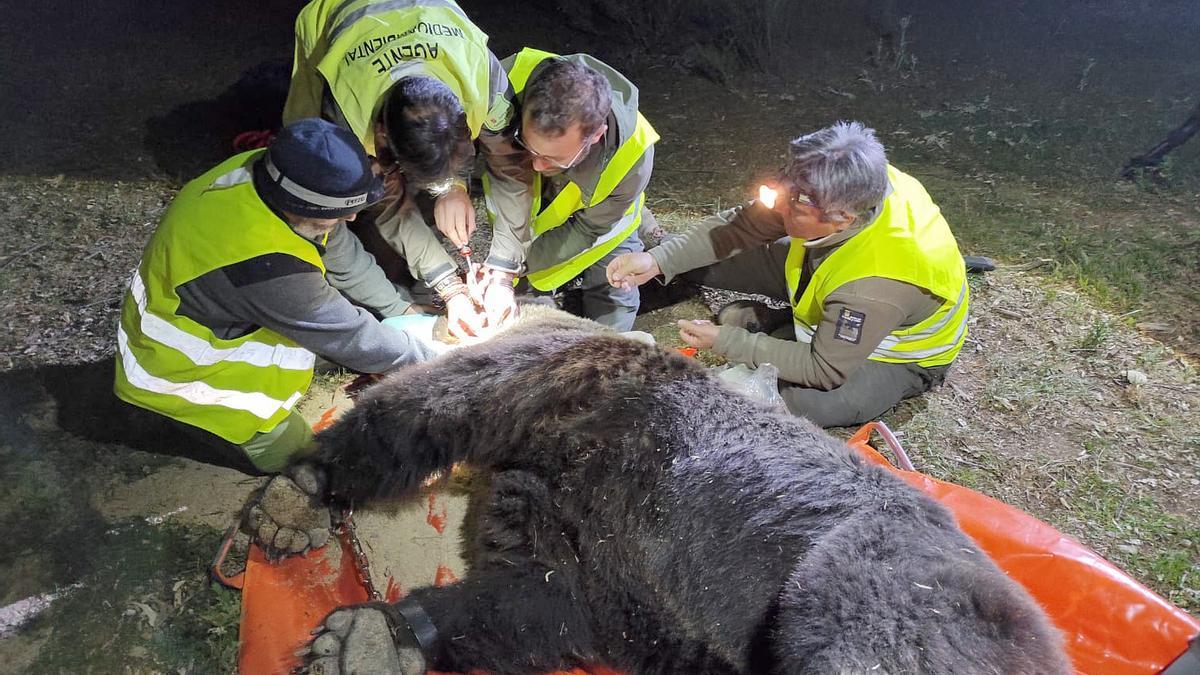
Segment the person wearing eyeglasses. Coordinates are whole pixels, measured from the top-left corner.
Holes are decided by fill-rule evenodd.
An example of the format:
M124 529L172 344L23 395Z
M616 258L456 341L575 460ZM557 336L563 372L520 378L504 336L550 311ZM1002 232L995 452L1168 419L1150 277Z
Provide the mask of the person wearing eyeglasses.
M721 309L717 321L679 321L681 339L694 348L710 350L732 362L755 366L772 362L780 371L780 392L790 411L823 426L850 426L874 419L902 400L938 386L966 340L969 297L964 262L950 228L921 183L890 165L874 131L857 122L841 122L791 141L788 161L775 187L762 186L759 199L724 212L647 252L624 255L608 264L609 282L618 287L636 286L660 276L666 281L680 275L706 286L762 295L791 306L777 311L763 304L739 301Z
M388 196L354 228L375 255L392 258L392 250L402 258L399 274L406 283L409 276L430 286L448 306L450 332L464 338L482 329L483 318L471 300L456 263L427 224L430 218L442 231L468 231L474 228L475 210L467 190L477 138L486 161L492 148L505 146L498 132L508 125L511 115L507 76L487 44L488 38L453 0L416 0L398 3L387 0L312 0L297 16L294 67L282 121L320 116L352 131L385 179ZM413 301L411 289L399 288L407 303ZM492 179L506 189L507 177L497 175ZM507 191L520 195L521 187L516 184ZM454 242L464 252L465 241Z
M485 182L485 196L493 223L493 240L478 283L490 326L498 326L515 313L513 279L523 275L535 291L580 290L582 315L620 331L630 331L640 303L638 288L618 288L607 284L605 266L620 254L645 250L638 231L656 225L645 203L645 190L651 176L656 132L638 110L638 88L610 66L583 53L563 56L528 48L503 61L514 94L515 118L508 132L519 152L509 156L504 174L521 176L528 188L524 196ZM470 233L448 234L455 243Z

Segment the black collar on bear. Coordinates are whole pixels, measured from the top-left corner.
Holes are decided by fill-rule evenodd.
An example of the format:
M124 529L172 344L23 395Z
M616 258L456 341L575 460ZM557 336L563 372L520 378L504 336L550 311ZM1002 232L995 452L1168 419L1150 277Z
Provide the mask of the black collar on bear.
M414 598L408 597L396 603L393 607L407 621L409 629L417 641L422 651L428 659L436 654L435 648L437 642L438 632L431 618L421 605Z

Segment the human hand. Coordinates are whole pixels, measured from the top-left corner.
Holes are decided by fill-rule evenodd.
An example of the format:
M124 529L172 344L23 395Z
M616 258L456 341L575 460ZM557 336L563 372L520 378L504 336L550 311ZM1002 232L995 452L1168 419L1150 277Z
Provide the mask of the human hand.
M448 323L447 327L448 333L462 341L467 341L480 335L484 328L485 316L480 312L468 293L457 293L446 301Z
M471 235L475 229L475 210L467 191L463 184L455 184L449 191L437 198L434 209L434 218L437 229L452 242L455 247L461 249L467 246Z
M609 263L606 269L606 274L609 284L627 290L643 284L661 273L657 261L649 254L645 252L634 252L620 255Z
M465 280L466 286L471 299L478 305L482 306L487 285L490 281L491 269L483 264L468 260L468 269Z
M680 329L680 337L688 345L697 349L711 349L715 343L720 330L720 327L707 320L680 320L676 323Z
M487 319L488 328L492 331L498 330L516 318L518 311L515 298L515 293L511 274L493 270L488 282L484 288L482 306Z

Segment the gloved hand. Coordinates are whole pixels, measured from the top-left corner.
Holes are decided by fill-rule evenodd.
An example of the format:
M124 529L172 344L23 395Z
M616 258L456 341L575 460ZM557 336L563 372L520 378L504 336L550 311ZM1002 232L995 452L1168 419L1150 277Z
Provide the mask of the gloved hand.
M486 287L489 282L491 274L491 267L471 261L468 261L468 271L466 275L465 281L468 292L473 302L482 307Z
M518 312L513 284L509 275L502 273L492 279L485 288L482 304L488 327L492 332L498 330L510 322L516 319Z
M433 285L434 291L438 293L446 305L448 322L448 333L461 341L466 341L479 335L484 327L485 318L480 312L471 296L470 288L460 276L447 274Z
M466 185L461 182L456 182L450 190L437 198L434 208L434 218L437 229L453 243L455 247L461 249L468 245L471 234L475 231L475 211L467 190Z
M310 643L307 663L303 672L313 675L351 675L357 673L370 673L374 675L423 675L427 669L426 662L416 639L406 621L387 603L374 602L361 605L340 608L332 612L323 622L315 639Z
M461 341L468 341L481 335L484 329L485 318L467 293L461 293L449 298L446 302L449 333Z
M606 269L606 274L608 281L612 286L628 290L643 284L661 273L657 262L649 253L641 252L621 254L609 263Z
M300 464L279 475L274 476L250 504L247 510L245 521L250 534L270 558L274 559L324 546L328 541L331 529L331 515L328 507L323 503L325 480L324 472L310 464Z
M482 265L472 265L467 284L473 299L482 308L487 321L487 331L491 333L501 328L517 316L514 285L514 277L512 273Z

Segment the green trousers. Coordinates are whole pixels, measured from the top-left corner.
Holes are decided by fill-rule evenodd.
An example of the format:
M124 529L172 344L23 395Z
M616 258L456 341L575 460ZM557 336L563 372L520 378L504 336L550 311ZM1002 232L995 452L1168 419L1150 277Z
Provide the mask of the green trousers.
M781 381L778 390L792 414L806 417L821 427L854 426L876 419L904 399L919 395L942 383L949 366L926 368L913 364L898 364L868 361L853 372L842 386L828 392ZM786 238L769 245L749 249L727 260L685 273L683 277L696 284L750 294L762 295L787 303L789 294L785 274L785 264L790 244ZM794 325L789 324L772 333L773 338L795 340Z
M313 443L314 437L311 426L296 412L292 411L287 418L269 432L259 433L245 443L239 446L257 469L264 473L278 473L294 459L310 454L314 448Z

